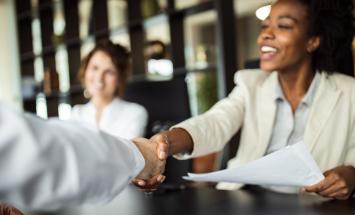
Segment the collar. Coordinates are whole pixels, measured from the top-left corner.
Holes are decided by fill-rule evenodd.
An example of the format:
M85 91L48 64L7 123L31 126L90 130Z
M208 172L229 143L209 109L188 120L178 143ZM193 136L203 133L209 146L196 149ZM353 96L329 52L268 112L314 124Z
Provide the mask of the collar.
M311 84L306 94L301 101L301 103L306 104L304 105L310 106L312 103L314 99L317 89L319 85L321 76L319 72L316 72ZM278 79L277 80L275 88L275 99L277 102L280 101L285 101L286 99L283 92L282 88Z

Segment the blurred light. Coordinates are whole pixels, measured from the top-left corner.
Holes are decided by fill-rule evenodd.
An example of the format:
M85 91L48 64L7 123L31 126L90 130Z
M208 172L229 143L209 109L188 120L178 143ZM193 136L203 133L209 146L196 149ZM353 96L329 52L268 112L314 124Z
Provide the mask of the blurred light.
M61 103L60 105L59 103L58 111L59 119L63 120L67 120L70 119L71 115L71 108L70 104L65 103Z
M148 60L148 72L152 74L163 76L171 76L173 73L173 65L171 61L167 59L161 59L157 60L153 59L149 59L151 60Z
M48 118L47 109L47 104L45 95L43 93L39 93L37 96L36 101L36 114L40 117L46 119Z
M256 17L261 20L265 20L269 15L271 9L271 5L265 5L267 6L260 7L260 8L256 10Z

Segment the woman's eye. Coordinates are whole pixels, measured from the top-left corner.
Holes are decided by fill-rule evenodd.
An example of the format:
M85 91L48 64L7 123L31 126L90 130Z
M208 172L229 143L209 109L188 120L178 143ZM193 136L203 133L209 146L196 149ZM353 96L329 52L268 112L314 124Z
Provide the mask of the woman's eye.
M115 75L115 71L111 70L109 70L105 72L106 74L111 75Z
M293 27L289 25L278 25L278 28L283 29L290 29Z
M268 28L268 25L266 24L262 24L261 27L262 30Z
M98 69L98 67L96 66L92 66L91 69L93 71L97 71Z

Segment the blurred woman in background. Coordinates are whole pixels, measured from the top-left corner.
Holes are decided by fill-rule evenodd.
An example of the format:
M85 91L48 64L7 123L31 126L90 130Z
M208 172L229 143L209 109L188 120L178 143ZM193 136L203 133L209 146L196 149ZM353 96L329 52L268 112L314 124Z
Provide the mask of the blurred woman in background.
M109 134L129 139L140 136L144 136L148 115L144 107L138 104L125 101L122 99L125 89L129 72L129 66L130 56L126 48L118 44L114 44L109 41L97 43L95 48L83 59L78 76L84 88L84 95L91 100L87 104L74 106L71 117L72 120L78 121L96 126Z

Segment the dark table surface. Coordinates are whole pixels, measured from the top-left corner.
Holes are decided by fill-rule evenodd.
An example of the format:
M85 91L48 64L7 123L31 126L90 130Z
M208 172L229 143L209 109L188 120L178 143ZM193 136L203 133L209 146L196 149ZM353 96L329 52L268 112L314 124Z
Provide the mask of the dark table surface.
M234 215L238 214L245 215L274 214L298 215L299 214L305 215L312 214L351 214L355 215L355 198L345 201L324 199L318 196L306 194L302 195L292 194L282 194L269 191L256 187L248 187L242 190L230 191L224 191L201 187L197 188L189 188L178 190L161 190L151 194L146 194L138 191L133 187L129 187L110 203L105 205L93 205L67 209L55 212L49 214L64 215L91 215L95 214L110 215L213 215ZM35 215L44 213L31 213Z

